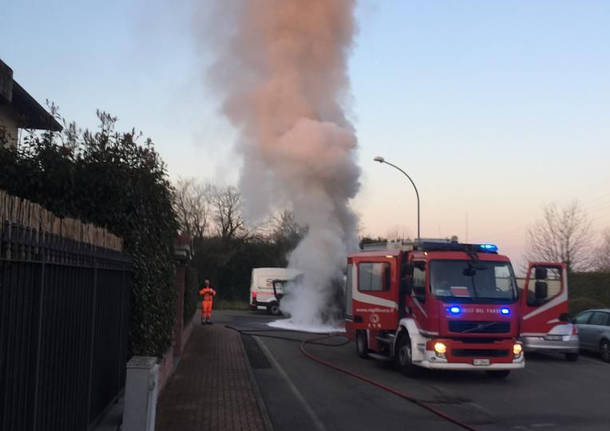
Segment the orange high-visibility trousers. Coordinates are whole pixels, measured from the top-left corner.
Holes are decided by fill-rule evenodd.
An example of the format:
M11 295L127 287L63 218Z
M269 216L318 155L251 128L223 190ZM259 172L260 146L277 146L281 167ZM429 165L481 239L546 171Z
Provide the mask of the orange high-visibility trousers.
M202 301L201 315L203 319L210 319L212 310L213 302L212 300L206 300Z

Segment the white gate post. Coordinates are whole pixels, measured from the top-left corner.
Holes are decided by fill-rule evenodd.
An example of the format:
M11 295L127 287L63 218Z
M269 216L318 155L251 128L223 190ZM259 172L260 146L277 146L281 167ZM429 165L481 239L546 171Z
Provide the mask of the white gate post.
M155 427L156 408L158 387L158 373L159 367L157 363L157 358L153 357L133 356L127 364L127 368L125 390L125 400L122 430L127 431L154 431Z

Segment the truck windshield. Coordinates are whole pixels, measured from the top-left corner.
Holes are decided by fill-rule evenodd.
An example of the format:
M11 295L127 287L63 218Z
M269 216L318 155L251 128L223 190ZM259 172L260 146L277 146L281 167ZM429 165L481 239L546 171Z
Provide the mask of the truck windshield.
M431 291L432 295L441 299L456 302L478 302L507 303L514 302L517 297L516 283L511 265L507 262L437 260L430 263L430 269Z

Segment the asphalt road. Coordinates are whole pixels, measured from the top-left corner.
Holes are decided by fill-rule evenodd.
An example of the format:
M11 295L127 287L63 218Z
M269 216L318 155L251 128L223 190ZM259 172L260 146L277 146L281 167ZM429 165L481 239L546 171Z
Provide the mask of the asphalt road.
M567 362L560 356L528 355L526 369L514 371L506 380L491 379L484 372L432 372L425 370L416 378L408 378L395 371L387 364L371 359L365 360L357 357L353 342L339 347L307 345L307 350L323 359L366 376L412 396L478 430L610 430L610 365L593 356L583 354L577 362ZM314 335L291 332L264 331L257 336L243 336L248 356L267 410L275 431L290 430L429 430L461 429L459 427L397 396L349 376L330 369L305 357L299 349L301 343L266 337L262 335L286 337L302 340ZM262 313L245 313L232 313L233 325L241 329L260 330L268 329L264 323L275 319ZM337 337L333 342L344 341Z

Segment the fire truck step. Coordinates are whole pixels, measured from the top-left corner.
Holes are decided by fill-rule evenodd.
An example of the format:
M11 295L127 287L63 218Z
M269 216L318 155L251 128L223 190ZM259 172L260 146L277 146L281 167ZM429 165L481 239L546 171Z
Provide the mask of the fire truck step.
M368 356L375 359L383 361L390 361L393 359L387 356L375 353L368 353Z

